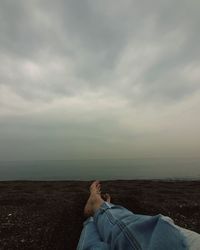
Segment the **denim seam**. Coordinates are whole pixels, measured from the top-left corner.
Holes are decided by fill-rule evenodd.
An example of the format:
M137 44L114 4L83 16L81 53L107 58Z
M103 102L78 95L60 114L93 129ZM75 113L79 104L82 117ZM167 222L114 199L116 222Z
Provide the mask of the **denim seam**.
M117 221L117 224L129 240L131 244L135 247L136 250L141 250L141 249L140 245L136 239L130 231L123 222L119 221Z
M107 217L112 224L115 224L116 220L113 216L109 211L105 211L105 213Z
M136 239L130 231L123 222L122 222L114 217L109 211L105 211L107 216L109 220L112 224L116 224L122 231L129 240L130 244L137 250L140 250L141 249L140 245Z

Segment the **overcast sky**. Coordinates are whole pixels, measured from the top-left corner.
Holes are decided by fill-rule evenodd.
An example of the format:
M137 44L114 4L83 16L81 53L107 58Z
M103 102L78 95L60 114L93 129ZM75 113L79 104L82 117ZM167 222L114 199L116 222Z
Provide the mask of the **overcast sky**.
M156 0L150 1L110 0L0 0L0 160L57 159L123 158L152 157L198 157L200 153L200 22L200 0L194 0Z

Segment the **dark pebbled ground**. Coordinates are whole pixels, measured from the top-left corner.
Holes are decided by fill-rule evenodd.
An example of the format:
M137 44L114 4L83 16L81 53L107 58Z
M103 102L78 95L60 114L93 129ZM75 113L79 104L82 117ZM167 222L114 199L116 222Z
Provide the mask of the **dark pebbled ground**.
M80 234L84 219L82 212L85 203L89 194L88 189L90 182L72 181L49 181L45 182L17 181L11 182L0 182L0 250L29 249L40 250L75 250ZM109 192L113 198L112 202L122 205L136 213L148 214L153 215L160 213L172 217L177 224L200 233L200 181L153 181L132 180L128 181L110 181L102 182L102 186L103 192Z

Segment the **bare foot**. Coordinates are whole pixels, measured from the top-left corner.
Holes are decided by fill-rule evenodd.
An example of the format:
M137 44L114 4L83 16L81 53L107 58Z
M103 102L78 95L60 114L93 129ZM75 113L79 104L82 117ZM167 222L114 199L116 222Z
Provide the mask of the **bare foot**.
M106 193L107 194L103 194L101 195L102 197L105 201L110 203L111 202L111 198L110 194Z
M96 210L101 206L104 201L101 197L101 186L99 181L95 181L91 184L90 189L90 195L88 200L85 206L84 211L85 216L90 217L88 216L93 216Z

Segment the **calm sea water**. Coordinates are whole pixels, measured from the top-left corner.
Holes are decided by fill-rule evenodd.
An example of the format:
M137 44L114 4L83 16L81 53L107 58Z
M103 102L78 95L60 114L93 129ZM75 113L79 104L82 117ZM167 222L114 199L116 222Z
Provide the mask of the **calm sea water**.
M99 179L103 180L120 179L200 179L200 159L149 159L145 159L113 160L109 159L101 160L76 160L42 161L0 161L0 180L84 180Z

